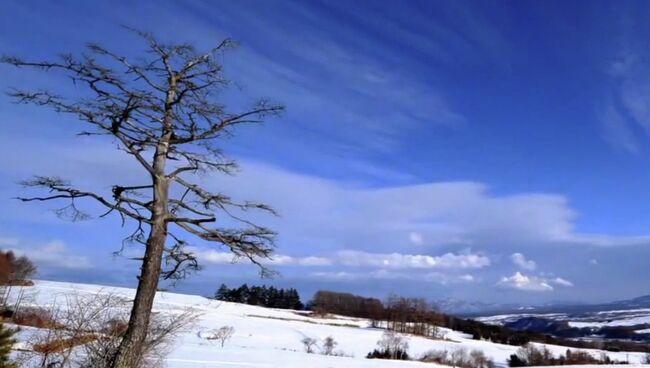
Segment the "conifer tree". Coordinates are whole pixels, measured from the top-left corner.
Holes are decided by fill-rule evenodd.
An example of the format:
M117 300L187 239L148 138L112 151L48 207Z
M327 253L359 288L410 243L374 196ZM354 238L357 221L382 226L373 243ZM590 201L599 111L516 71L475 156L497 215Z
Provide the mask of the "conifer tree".
M215 299L223 301L231 301L230 298L230 290L225 284L221 284L221 285L215 295Z
M0 324L0 368L17 368L17 365L11 362L10 357L11 350L16 341L14 338L14 335L16 331L5 327L4 325Z

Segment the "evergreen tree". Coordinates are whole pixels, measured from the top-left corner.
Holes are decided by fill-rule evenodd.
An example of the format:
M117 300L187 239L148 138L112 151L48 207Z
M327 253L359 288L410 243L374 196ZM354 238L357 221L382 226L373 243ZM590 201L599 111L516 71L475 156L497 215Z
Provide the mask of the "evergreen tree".
M286 299L285 290L283 289L279 289L277 303L277 308L286 308L286 303L285 305Z
M14 338L15 330L9 329L0 324L0 368L17 368L17 365L10 362L10 356L11 350L16 341Z
M238 290L238 298L237 302L247 304L250 296L250 292L249 288L247 284L243 284Z
M215 294L215 299L222 301L230 301L230 295L231 291L230 290L225 284L221 284L221 285Z
M512 354L508 360L507 360L509 367L523 367L528 366L528 362L525 360L521 358L516 354Z
M279 295L278 291L275 287L271 286L269 289L268 293L268 297L267 306L272 308L276 308L279 307Z
M264 299L263 294L263 290L261 287L257 286L252 286L250 289L249 298L248 296L247 304L254 305L264 305L263 300Z
M297 290L293 288L286 289L264 286L249 286L244 284L237 288L233 289L228 288L226 285L222 284L215 294L215 299L225 301L229 301L239 303L243 303L251 305L257 305L272 308L295 309L299 310L304 308Z

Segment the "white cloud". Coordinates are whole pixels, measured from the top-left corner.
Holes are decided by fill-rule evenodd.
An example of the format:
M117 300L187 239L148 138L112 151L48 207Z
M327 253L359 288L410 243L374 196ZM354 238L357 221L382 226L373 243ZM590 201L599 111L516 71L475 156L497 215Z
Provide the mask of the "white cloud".
M511 261L516 265L521 268L525 270L529 270L531 271L536 269L536 262L532 260L528 260L523 254L519 253L513 253L510 257Z
M410 242L416 245L421 245L424 243L424 239L421 233L416 232L412 232L409 234L409 238Z
M308 256L310 257L306 257L298 258L297 263L303 266L325 266L330 265L333 263L327 258L322 257Z
M559 277L553 278L549 278L525 275L519 272L517 272L511 276L502 278L498 283L499 286L521 290L526 291L553 291L555 286L560 286L569 287L574 285L569 281Z
M538 278L533 276L529 277L524 275L517 271L515 274L509 277L503 277L498 284L503 286L522 290L535 291L552 291L553 287L544 279Z
M404 233L409 234L410 243L416 245L420 240L428 246L457 245L476 248L502 244L506 239L510 244L533 245L559 245L576 244L606 246L650 244L650 236L611 236L604 234L587 234L576 231L575 221L578 215L568 204L567 198L558 194L526 193L507 195L493 195L484 184L473 182L438 182L381 188L362 188L326 179L290 172L274 167L249 162L241 164L245 169L238 178L219 178L219 189L232 191L234 196L242 198L256 198L274 205L282 215L274 227L286 238L293 238L295 243L307 243L329 249L347 244L372 244L373 249L392 250L404 243Z
M488 266L492 263L487 256L468 252L459 254L447 253L440 256L416 255L394 253L386 254L347 250L337 252L333 257L318 257L314 256L300 257L278 254L269 259L261 262L269 265L284 266L296 265L301 266L327 266L336 265L352 267L379 267L391 269L444 269L448 270L459 269L480 269ZM215 264L232 263L238 261L232 253L214 250L200 250L196 248L190 248L200 259L206 262Z
M455 275L445 274L437 272L420 273L406 272L398 272L391 270L379 269L374 271L366 272L340 271L314 272L310 273L310 277L320 279L350 282L368 280L413 280L438 283L443 285L461 283L470 283L477 282L476 278L472 275L468 274Z
M240 163L243 169L236 177L220 176L206 177L202 184L240 200L251 199L270 204L282 214L278 219L249 213L248 217L278 231L282 236L279 246L310 244L310 249L319 252L345 247L349 244L361 244L378 251L391 252L397 247L410 245L426 238L426 246L455 245L476 248L492 247L505 241L523 246L566 245L577 244L604 246L614 246L650 244L650 236L613 236L605 234L587 234L577 231L575 223L578 214L569 206L567 198L559 194L525 193L506 195L493 195L485 185L475 182L435 182L379 188L368 188L285 170L277 167L248 161ZM0 147L0 153L12 152L31 164L30 170L34 172L57 173L62 177L86 178L79 185L88 189L110 188L106 172L115 173L129 182L138 180L143 173L132 163L124 160L123 154L108 145L102 151L95 145L79 144L74 152L51 146L41 141L20 142L15 139ZM22 166L0 162L0 168L17 180L26 175ZM44 146L51 158L50 162L39 161L30 150L22 147ZM89 164L95 157L103 164L98 167ZM404 234L409 234L410 244L404 244Z
M590 264L595 266L599 264L598 260L594 258L590 259L589 262Z
M226 252L221 252L213 250L208 250L204 251L194 251L195 254L197 254L200 260L205 262L217 264L230 263L235 263L237 260L232 253Z
M564 286L567 287L572 287L573 285L573 283L565 279L558 277L556 277L556 278L552 280L552 282L558 285Z
M90 260L85 256L74 254L68 249L64 242L57 240L53 240L41 246L32 248L30 247L15 247L10 249L18 255L27 257L39 267L47 266L52 267L78 270L81 269L88 269L92 267Z
M338 254L338 259L342 265L349 266L367 266L400 269L416 268L425 269L475 269L487 267L491 264L490 259L486 256L480 254L466 253L457 254L451 253L447 253L440 256L417 255L394 253L385 254L379 253L372 253L356 251L340 251Z
M331 261L327 258L311 256L305 257L296 257L280 254L273 255L271 259L262 260L261 263L269 265L283 266L287 265L306 266L327 266L331 264ZM200 250L195 247L188 249L197 255L200 261L216 264L237 263L239 260L233 253L214 250Z
M304 257L296 257L285 255L274 255L267 263L271 265L287 265L310 266L327 266L333 264L328 258L312 256Z

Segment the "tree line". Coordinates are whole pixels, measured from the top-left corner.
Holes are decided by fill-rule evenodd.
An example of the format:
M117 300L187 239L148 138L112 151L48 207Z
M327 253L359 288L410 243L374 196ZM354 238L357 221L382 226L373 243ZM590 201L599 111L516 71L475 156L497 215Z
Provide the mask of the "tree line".
M451 315L440 313L434 305L421 298L410 298L392 295L384 301L375 298L371 298L345 293L321 290L317 292L307 306L311 310L320 315L335 314L370 319L373 327L383 328L402 333L408 333L430 337L438 338L438 328L442 327L451 329L471 335L475 340L487 340L497 343L520 346L533 342L560 345L577 348L587 348L602 349L612 351L629 351L650 352L650 346L636 342L614 340L610 341L596 341L574 340L554 337L547 334L527 331L519 331L502 326L490 325L471 319L464 319Z
M11 251L0 251L0 313L7 314L7 303L13 287L19 287L33 285L33 282L28 279L35 275L37 270L36 266L25 256L17 256ZM16 298L13 308L16 309L22 298L22 288Z
M25 282L36 273L36 267L26 256L17 256L11 251L0 251L0 286L18 285Z
M438 334L439 315L435 310L435 306L421 298L409 298L392 295L384 302L378 299L359 296L348 293L344 293L329 291L318 291L309 304L309 308L318 314L325 314L330 313L370 319L374 327L381 327L393 331L404 333L410 333L425 336L434 337Z
M223 283L213 297L218 300L247 304L272 308L291 309L299 310L304 309L304 305L301 301L298 291L293 288L283 289L285 288L276 288L272 286L268 287L266 285L258 286L249 286L244 284L236 288L229 288Z

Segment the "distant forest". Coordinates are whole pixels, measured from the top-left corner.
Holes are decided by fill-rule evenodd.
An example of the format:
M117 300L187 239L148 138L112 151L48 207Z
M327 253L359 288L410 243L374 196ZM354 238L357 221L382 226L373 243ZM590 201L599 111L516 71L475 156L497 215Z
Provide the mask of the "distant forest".
M292 288L285 289L281 288L276 288L272 286L268 287L266 285L260 286L249 286L244 284L237 288L229 288L223 283L215 294L214 298L218 300L267 307L271 308L292 309L300 310L304 308L304 304L301 302L299 294L296 289Z
M470 319L464 319L451 315L440 313L434 305L421 298L407 298L394 295L390 296L384 301L375 298L371 298L345 293L329 291L318 291L308 305L308 309L319 315L336 314L370 319L373 326L404 333L410 333L439 339L439 327L449 328L469 334L476 340L487 340L498 343L521 346L531 342L554 344L578 348L593 348L614 351L631 351L650 352L650 345L631 341L611 340L598 341L576 340L567 338L553 337L544 333L528 331L518 331L504 326L490 325Z

